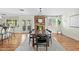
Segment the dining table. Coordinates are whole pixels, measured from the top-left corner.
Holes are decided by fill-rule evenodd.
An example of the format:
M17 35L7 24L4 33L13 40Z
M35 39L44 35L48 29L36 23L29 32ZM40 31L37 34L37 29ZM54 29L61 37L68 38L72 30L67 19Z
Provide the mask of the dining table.
M31 34L32 36L33 41L32 42L32 46L34 47L36 43L35 40L36 42L36 38L40 36L41 37L46 37L48 35L46 34Z

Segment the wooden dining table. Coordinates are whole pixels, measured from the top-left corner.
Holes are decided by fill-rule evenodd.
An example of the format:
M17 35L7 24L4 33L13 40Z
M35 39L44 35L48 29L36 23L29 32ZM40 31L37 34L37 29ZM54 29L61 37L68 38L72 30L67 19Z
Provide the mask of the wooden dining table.
M33 48L35 45L35 41L37 36L42 36L43 37L48 35L45 34L31 34L32 36L33 42L32 40L32 44Z

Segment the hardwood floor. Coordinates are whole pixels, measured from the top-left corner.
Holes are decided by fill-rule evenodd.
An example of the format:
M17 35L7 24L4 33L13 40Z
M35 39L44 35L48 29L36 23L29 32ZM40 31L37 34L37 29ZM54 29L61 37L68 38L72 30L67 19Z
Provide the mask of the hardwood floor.
M12 35L12 40L10 36L8 39L3 40L3 45L1 40L0 42L0 51L13 51L20 45L22 36L22 33L16 33L14 37L14 35ZM70 38L63 35L57 34L59 35L55 34L54 35L55 37L58 42L63 46L66 51L79 51L79 41L74 40Z
M20 45L21 39L22 34L16 33L15 36L13 34L12 37L7 38L9 39L4 39L2 44L2 41L0 41L0 51L13 51Z
M79 41L72 39L63 35L57 34L59 35L55 34L54 35L55 37L60 44L64 47L66 51L79 51Z

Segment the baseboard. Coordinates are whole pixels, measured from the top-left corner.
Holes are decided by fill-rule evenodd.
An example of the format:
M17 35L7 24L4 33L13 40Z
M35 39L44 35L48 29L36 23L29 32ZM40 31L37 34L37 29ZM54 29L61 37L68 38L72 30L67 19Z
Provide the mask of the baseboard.
M79 41L79 40L76 39L66 35L62 33L62 35L73 40Z

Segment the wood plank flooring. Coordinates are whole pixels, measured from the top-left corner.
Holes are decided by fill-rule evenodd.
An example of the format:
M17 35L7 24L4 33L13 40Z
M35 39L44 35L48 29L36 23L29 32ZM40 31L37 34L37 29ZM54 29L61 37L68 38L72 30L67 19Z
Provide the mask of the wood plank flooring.
M0 51L13 51L20 45L21 39L22 34L16 33L15 36L13 34L12 37L7 38L9 39L4 39L3 41L3 45L1 40L0 42Z
M0 42L0 51L13 51L20 45L21 41L22 34L18 33L16 33L14 37L14 35L12 35L12 40L10 36L8 39L3 40L3 45L1 40ZM59 35L55 34L54 35L55 37L58 42L63 46L66 51L79 51L79 41L74 40L70 38L63 35L57 34Z
M72 39L63 35L57 34L59 35L55 34L54 35L55 37L60 44L64 47L66 51L79 51L79 41Z

